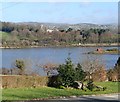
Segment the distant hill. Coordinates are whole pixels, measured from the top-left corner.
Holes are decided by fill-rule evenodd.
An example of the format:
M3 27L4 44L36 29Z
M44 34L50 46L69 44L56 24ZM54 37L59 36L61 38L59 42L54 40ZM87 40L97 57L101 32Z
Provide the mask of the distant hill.
M14 24L23 25L24 23L24 25L39 26L43 26L51 29L55 28L60 29L66 29L70 28L77 29L85 29L96 28L100 29L98 28L106 29L110 29L114 30L118 28L118 25L114 23L112 24L99 24L85 23L72 24L62 23L51 23L37 22L19 22L17 23L12 23ZM13 22L8 22L11 23Z
M16 24L22 24L36 26L41 26L42 25L48 28L53 29L53 28L64 29L72 28L75 29L85 29L96 28L109 29L117 29L118 25L117 27L117 24L103 24L105 25L99 24L85 23L72 24L60 23L47 23L33 22L21 22Z

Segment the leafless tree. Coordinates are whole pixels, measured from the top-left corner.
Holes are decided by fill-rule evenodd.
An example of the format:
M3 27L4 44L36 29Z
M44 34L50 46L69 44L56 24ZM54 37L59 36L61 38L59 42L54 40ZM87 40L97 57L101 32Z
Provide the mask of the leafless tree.
M58 68L58 65L50 62L46 62L45 64L40 64L36 65L40 68L42 68L47 75L47 76L52 75L58 74L57 73L56 69Z
M92 74L97 70L103 67L103 63L101 63L101 62L97 57L93 56L87 56L87 59L84 60L81 65L82 65L83 70L86 72L87 72L88 76L87 74L88 77L88 80L92 79Z

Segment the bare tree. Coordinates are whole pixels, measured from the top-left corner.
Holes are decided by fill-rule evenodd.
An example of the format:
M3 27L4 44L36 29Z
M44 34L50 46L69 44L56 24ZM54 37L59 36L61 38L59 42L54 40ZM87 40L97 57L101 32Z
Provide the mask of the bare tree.
M50 62L46 62L45 64L38 64L36 65L40 68L36 70L40 70L42 67L43 70L47 75L48 76L57 74L57 70L56 70L58 67L58 65Z
M99 69L103 67L103 63L101 63L101 61L97 58L93 56L87 56L87 59L82 62L82 67L85 72L87 72L88 80L92 79L92 74Z

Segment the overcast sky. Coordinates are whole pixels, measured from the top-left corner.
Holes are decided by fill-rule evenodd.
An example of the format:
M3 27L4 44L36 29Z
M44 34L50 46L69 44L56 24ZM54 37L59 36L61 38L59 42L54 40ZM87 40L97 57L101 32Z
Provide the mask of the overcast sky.
M2 8L0 9L2 12L2 14L1 21L18 22L43 22L60 23L68 23L72 24L81 23L87 23L104 24L117 23L118 21L118 3L116 2L78 2L61 2L63 3L58 2L54 3L55 2L49 2L45 3L39 2L25 2L11 3L5 2L7 3L2 3Z

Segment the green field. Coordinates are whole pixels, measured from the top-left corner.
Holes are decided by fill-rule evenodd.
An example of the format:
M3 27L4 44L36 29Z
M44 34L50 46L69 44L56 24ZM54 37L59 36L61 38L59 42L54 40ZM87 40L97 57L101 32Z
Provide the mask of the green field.
M99 94L103 94L118 93L118 89L120 89L120 85L119 87L120 81L119 83L117 82L97 82L94 84L98 85L103 86L108 88L104 91L92 91L86 90L88 91L84 91L77 89L59 89L48 87L32 88L25 88L5 89L2 90L2 100L22 100L33 99L48 98L54 97L65 96L70 96L74 95L78 96L83 95L90 95L95 94L93 95ZM120 90L119 91L120 93Z
M4 32L0 32L0 39L6 39L10 36L9 33Z
M4 32L0 32L0 39L3 40L9 40L10 38L10 37L9 33Z

